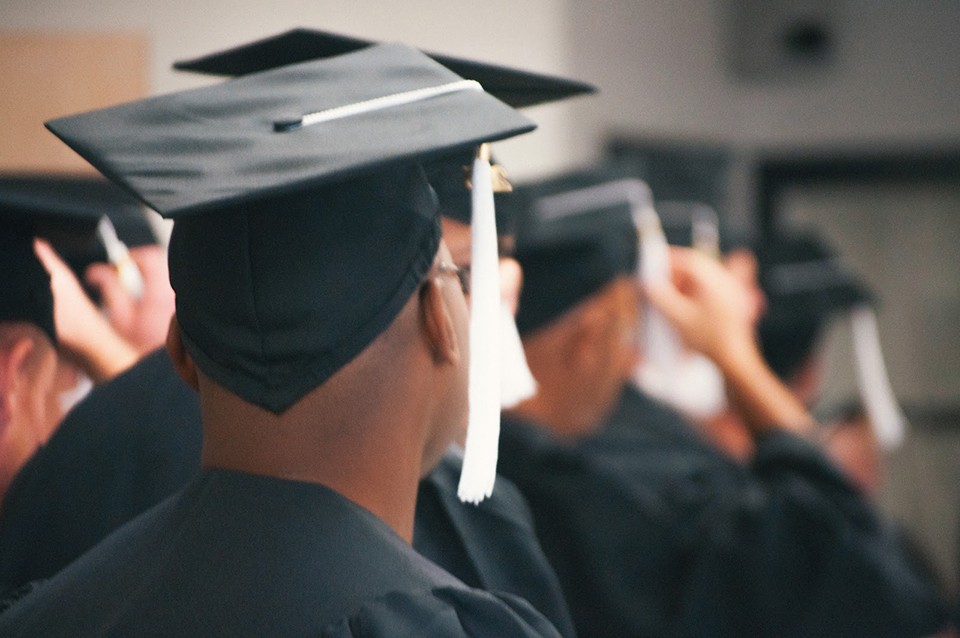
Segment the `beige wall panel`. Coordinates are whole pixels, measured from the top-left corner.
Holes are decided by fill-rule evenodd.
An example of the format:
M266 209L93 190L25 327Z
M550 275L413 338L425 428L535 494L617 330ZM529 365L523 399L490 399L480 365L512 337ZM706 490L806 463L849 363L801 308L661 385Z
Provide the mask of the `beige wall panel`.
M0 171L94 172L90 166L43 127L43 122L52 118L144 97L148 90L148 41L145 35L136 33L76 34L0 31L0 130L2 134L0 145Z

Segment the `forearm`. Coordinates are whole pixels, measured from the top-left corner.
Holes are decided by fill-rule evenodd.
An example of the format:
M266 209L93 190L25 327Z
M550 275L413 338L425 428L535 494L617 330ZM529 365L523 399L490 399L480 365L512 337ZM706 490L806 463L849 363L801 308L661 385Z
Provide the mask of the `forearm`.
M731 348L723 355L717 358L716 362L724 377L730 401L752 433L756 435L772 430L784 430L800 436L811 436L815 429L816 422L796 396L780 381L768 366L754 343L748 342Z
M89 327L89 333L82 342L67 345L68 352L77 365L97 384L110 379L132 366L140 358L137 350L117 333L104 318L102 323Z

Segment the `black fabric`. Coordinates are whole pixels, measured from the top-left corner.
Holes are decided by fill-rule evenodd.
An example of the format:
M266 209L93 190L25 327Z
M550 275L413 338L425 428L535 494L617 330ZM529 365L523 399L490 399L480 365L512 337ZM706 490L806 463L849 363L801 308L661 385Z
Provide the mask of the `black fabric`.
M65 417L57 431L18 473L5 496L0 514L0 593L37 579L49 578L107 536L111 532L183 487L199 470L202 437L197 393L179 379L165 350L157 350L118 377L96 388Z
M575 637L572 621L556 577L537 541L529 508L515 486L502 477L498 477L492 496L476 505L460 502L457 492L462 460L456 453L448 453L437 468L420 483L418 495L413 545L416 550L470 586L492 592L504 592L519 596L548 618L564 638Z
M637 247L636 235L632 228L614 229L601 235L587 235L581 238L537 246L518 245L515 257L523 269L524 284L520 293L516 322L520 334L525 335L552 322L592 294L597 292L618 277L635 273L637 258Z
M100 177L55 175L25 173L0 175L0 218L4 228L8 224L19 227L24 233L46 239L82 283L87 269L91 264L108 260L106 249L97 231L100 220L105 216L110 220L120 241L129 247L156 244L156 237L147 219L144 207L139 201L114 184ZM99 291L85 286L86 293L99 303Z
M373 41L311 29L298 28L274 36L191 60L178 61L173 65L175 69L219 75L238 76L307 61L338 56L372 46ZM464 78L478 81L491 94L513 107L519 108L554 101L581 94L593 93L596 89L591 85L573 80L525 71L443 55L428 53L430 57Z
M119 238L129 246L137 246L155 242L155 238L144 215L143 205L119 187L100 177L68 176L26 173L0 175L0 219L24 225L32 234L46 238L62 253L69 254L86 251L104 255L102 246L95 237L97 226L102 216L107 215L115 227Z
M224 387L248 401L279 414L350 361L389 326L422 281L432 263L441 238L435 197L418 166L411 165L365 179L334 184L314 192L275 198L268 208L246 205L231 213L209 214L177 221L171 236L169 251L170 279L176 294L176 314L185 346L200 369Z
M0 616L0 636L90 636L145 635L186 636L312 636L396 592L405 603L390 615L416 621L446 623L451 635L557 635L530 607L512 600L509 605L470 589L419 555L376 516L321 485L218 470L205 470L180 492L123 527L89 553ZM429 603L439 597L457 618L459 605L487 606L490 614L468 614L470 625L460 632ZM409 635L409 627L394 629L386 623L364 629L360 635ZM483 618L489 616L495 628L493 634L483 634Z
M914 571L885 522L819 451L789 434L771 434L758 441L756 456L749 468L739 466L696 437L682 422L659 415L650 426L641 410L645 402L628 389L610 422L595 438L575 446L559 443L533 424L505 417L501 436L500 469L529 500L544 551L558 574L580 636L729 636L903 637L933 635L946 621L943 608L931 585Z
M179 379L165 350L158 350L115 379L97 387L67 415L56 434L17 475L0 509L0 596L29 582L53 576L116 529L182 488L199 472L202 433L197 394ZM420 484L414 542L417 550L470 586L525 597L569 638L573 627L556 579L537 542L529 512L520 494L505 480L499 480L493 496L477 506L461 503L456 495L460 464L456 458L445 458L439 467Z
M356 613L325 628L321 638L374 638L380 636L411 638L442 638L463 636L473 638L484 638L495 636L522 638L533 638L537 636L557 636L556 631L524 601L508 595L496 595L453 587L442 587L426 592L393 592L364 606Z
M819 337L832 319L861 305L874 304L874 298L865 283L840 260L835 250L821 237L813 233L791 233L768 238L756 247L759 271L759 282L767 301L766 310L758 325L759 342L765 358L773 371L782 379L789 380L812 354Z
M54 320L54 306L49 275L34 252L32 236L18 229L0 224L0 322L24 322L32 324L40 329L56 344L57 338Z

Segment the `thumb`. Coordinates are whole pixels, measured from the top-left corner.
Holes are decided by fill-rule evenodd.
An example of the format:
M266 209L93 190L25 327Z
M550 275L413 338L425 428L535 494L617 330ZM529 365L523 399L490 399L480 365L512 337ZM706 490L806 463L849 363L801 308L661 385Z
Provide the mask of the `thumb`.
M104 306L115 329L124 334L129 326L133 323L135 311L135 301L123 285L114 267L104 263L97 263L92 265L86 270L85 277L86 282L99 291Z
M668 320L673 325L684 325L688 322L688 318L694 314L694 304L670 283L658 283L644 286L644 294L653 304Z

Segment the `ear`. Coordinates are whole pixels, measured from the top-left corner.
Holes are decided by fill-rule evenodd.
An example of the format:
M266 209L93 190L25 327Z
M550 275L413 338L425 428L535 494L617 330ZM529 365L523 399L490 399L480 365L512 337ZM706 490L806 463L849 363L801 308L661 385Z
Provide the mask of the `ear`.
M23 372L24 363L31 351L35 346L33 340L28 337L20 337L6 351L0 354L0 435L16 410L15 406L19 392L24 385Z
M598 297L588 301L582 309L575 328L570 335L571 343L568 351L575 357L575 365L580 369L591 370L602 360L613 318L603 302L606 297Z
M443 285L437 276L426 280L420 290L420 308L425 336L436 363L459 364L461 357L461 352L451 310L448 306L448 301L443 292Z
M182 340L176 316L175 314L171 319L167 335L166 344L167 351L179 376L186 383L194 389L198 391L199 383L196 367L194 362L186 350Z

